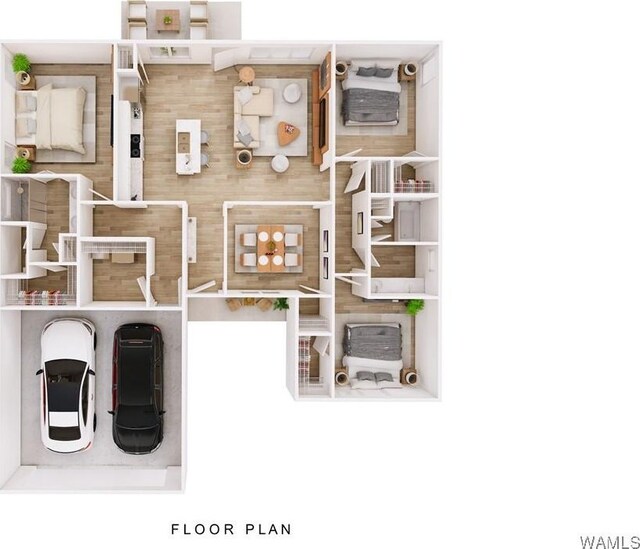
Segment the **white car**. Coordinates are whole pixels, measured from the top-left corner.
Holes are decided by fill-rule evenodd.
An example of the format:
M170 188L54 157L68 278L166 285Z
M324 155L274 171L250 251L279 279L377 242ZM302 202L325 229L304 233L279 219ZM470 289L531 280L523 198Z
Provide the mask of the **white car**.
M50 450L61 453L79 452L88 449L92 444L96 425L95 406L95 359L96 333L94 325L88 320L80 318L60 318L50 322L44 327L41 337L41 368L37 373L41 378L41 435L44 446Z

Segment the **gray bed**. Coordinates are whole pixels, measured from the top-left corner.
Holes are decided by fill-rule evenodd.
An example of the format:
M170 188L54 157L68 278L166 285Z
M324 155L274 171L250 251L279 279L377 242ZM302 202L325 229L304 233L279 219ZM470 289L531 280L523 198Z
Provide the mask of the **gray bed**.
M346 324L343 342L343 349L346 356L368 359L394 361L402 359L402 337L400 324Z
M362 65L378 65L379 61L372 60L366 61L352 62L358 64L349 69L346 79L342 81L342 101L341 110L344 126L373 125L396 125L399 121L400 93L402 88L398 81L397 64L395 69L389 68L381 70L391 71L391 75L383 77L358 75L358 68L370 71L376 71L373 66L366 68Z

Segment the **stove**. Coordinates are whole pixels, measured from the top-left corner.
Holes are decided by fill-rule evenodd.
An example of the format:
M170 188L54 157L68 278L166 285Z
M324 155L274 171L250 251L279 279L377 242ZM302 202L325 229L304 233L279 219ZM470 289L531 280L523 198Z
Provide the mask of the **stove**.
M141 158L141 134L131 134L130 139L130 158Z

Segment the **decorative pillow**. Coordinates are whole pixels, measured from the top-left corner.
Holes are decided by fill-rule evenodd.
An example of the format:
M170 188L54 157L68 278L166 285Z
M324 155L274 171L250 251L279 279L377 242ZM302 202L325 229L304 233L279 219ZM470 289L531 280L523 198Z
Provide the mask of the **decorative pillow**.
M376 68L375 75L376 77L383 78L389 78L393 73L394 69L392 68Z
M32 118L17 118L16 121L16 137L21 138L26 138L31 136L36 133L37 126L36 124L36 120Z
M238 131L237 137L238 141L242 143L245 147L249 147L253 140L253 138L251 134L250 133L246 134L242 134Z
M371 67L362 67L358 68L357 72L357 76L370 77L372 77L376 75L377 70L375 66Z
M393 377L391 373L387 372L376 372L375 374L375 378L376 382L391 382L393 381Z
M244 118L240 118L237 123L236 126L239 134L243 135L247 135L251 133L251 129L249 125Z
M382 388L374 381L370 380L358 380L355 378L351 378L350 382L352 389L357 389L374 390Z
M357 380L362 381L375 381L376 377L373 372L367 371L357 371L356 376Z
M250 86L244 86L238 93L237 91L237 96L239 101L243 106L247 104L253 97L253 92Z
M36 97L33 95L25 93L16 93L16 112L31 112L36 110L37 104Z

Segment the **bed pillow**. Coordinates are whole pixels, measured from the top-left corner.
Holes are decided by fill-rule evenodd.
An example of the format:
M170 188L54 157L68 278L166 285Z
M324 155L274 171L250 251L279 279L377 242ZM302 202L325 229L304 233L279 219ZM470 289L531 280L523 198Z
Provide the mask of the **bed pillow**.
M390 78L394 71L394 68L376 68L375 75L376 77L381 78Z
M251 133L245 134L243 134L240 132L237 133L237 138L239 142L243 144L245 147L249 147L253 140Z
M37 129L36 120L32 118L18 118L16 121L16 137L21 138L26 138L30 137L35 134Z
M355 378L350 379L351 389L373 390L377 390L382 388L374 381L368 380L359 380Z
M375 374L375 378L376 382L393 382L393 377L391 373L387 372L376 372Z
M37 105L36 97L29 93L16 93L16 111L20 113L27 112L31 112L36 111Z
M401 62L401 59L352 59L350 63L350 69L356 70L362 67L368 67L387 68L397 69Z
M356 372L356 379L360 381L376 381L376 375L372 372L364 370L363 370Z
M37 89L37 100L38 108L36 112L37 123L36 142L36 147L39 149L51 150L51 99L52 85L48 84Z
M376 76L376 72L378 69L374 66L370 67L362 67L358 68L357 72L357 76L370 77Z

